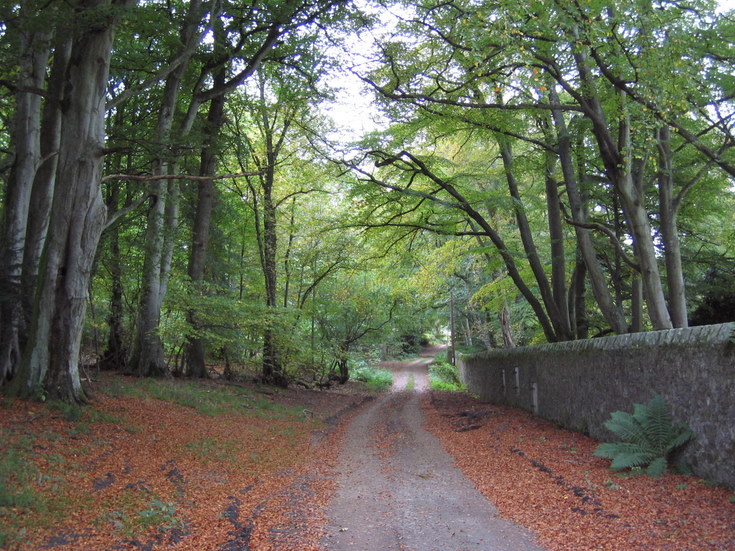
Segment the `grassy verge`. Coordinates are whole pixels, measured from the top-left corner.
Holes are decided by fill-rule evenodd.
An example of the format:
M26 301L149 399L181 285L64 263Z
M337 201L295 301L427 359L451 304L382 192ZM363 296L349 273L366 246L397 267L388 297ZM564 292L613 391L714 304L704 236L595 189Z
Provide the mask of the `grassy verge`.
M128 396L132 397L156 399L191 408L206 416L217 416L237 411L244 407L250 410L250 414L256 416L287 416L293 413L263 397L256 396L253 392L239 387L217 384L207 384L201 381L187 381L149 378L128 380L116 378L103 387L102 391L109 396L117 397Z

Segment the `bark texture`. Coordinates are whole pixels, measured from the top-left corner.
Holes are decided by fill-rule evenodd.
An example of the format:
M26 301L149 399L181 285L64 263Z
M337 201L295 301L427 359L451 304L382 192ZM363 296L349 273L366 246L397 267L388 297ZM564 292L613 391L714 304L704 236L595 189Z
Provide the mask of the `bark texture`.
M79 350L93 261L106 218L106 210L99 185L103 166L104 145L105 97L116 19L106 7L130 5L131 1L92 0L76 2L75 7L80 17L74 36L64 83L65 101L62 107L62 138L59 151L59 162L48 237L46 241L39 279L39 293L35 304L29 344L23 359L22 374L17 390L23 395L33 395L44 391L47 395L70 401L82 402L86 400L79 376Z

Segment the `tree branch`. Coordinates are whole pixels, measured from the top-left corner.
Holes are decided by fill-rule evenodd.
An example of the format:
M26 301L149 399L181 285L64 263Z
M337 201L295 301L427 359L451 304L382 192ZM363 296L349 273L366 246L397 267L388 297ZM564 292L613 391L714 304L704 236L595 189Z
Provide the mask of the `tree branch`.
M206 181L219 180L242 177L262 175L263 171L257 171L253 172L244 172L214 176L196 176L183 174L165 175L157 175L147 176L127 174L114 174L103 177L100 181L101 184L111 180L119 179L145 182L149 181L168 180L175 180Z
M578 227L583 229L596 230L607 235L610 240L615 247L622 259L631 267L640 273L640 266L629 257L623 248L616 235L609 229L602 225L595 223L586 223L576 222L569 218L565 218L565 222L572 226Z

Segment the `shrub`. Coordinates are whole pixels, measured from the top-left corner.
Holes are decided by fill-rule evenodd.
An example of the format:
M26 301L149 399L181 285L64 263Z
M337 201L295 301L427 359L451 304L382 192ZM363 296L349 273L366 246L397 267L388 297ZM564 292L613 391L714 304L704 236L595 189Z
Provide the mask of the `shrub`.
M363 382L371 389L376 391L380 391L390 387L393 383L393 376L390 371L363 366L364 367L353 368L350 373L350 375L353 380Z
M429 368L430 385L433 390L443 390L459 392L464 391L465 388L460 379L459 374L455 366L445 362L437 362L432 364Z
M604 443L598 446L594 453L595 456L612 459L611 469L616 471L632 468L645 468L645 474L652 477L659 477L666 472L668 456L675 450L687 442L694 436L688 427L681 425L673 426L668 406L664 399L656 393L647 405L634 404L634 414L618 411L611 413L611 419L603 423L607 428L621 438L622 442Z

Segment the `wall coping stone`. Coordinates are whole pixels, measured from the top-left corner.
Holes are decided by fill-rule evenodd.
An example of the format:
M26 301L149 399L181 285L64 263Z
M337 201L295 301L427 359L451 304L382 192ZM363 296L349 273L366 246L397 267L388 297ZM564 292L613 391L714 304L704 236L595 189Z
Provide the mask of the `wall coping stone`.
M498 355L523 355L531 353L550 352L556 353L565 352L581 352L591 350L604 350L608 351L635 348L643 348L664 345L684 345L694 343L715 345L724 343L735 338L735 322L720 324L656 331L633 333L580 340L551 343L510 348L499 348L471 354L461 354L461 358L465 361L476 359L488 359Z

